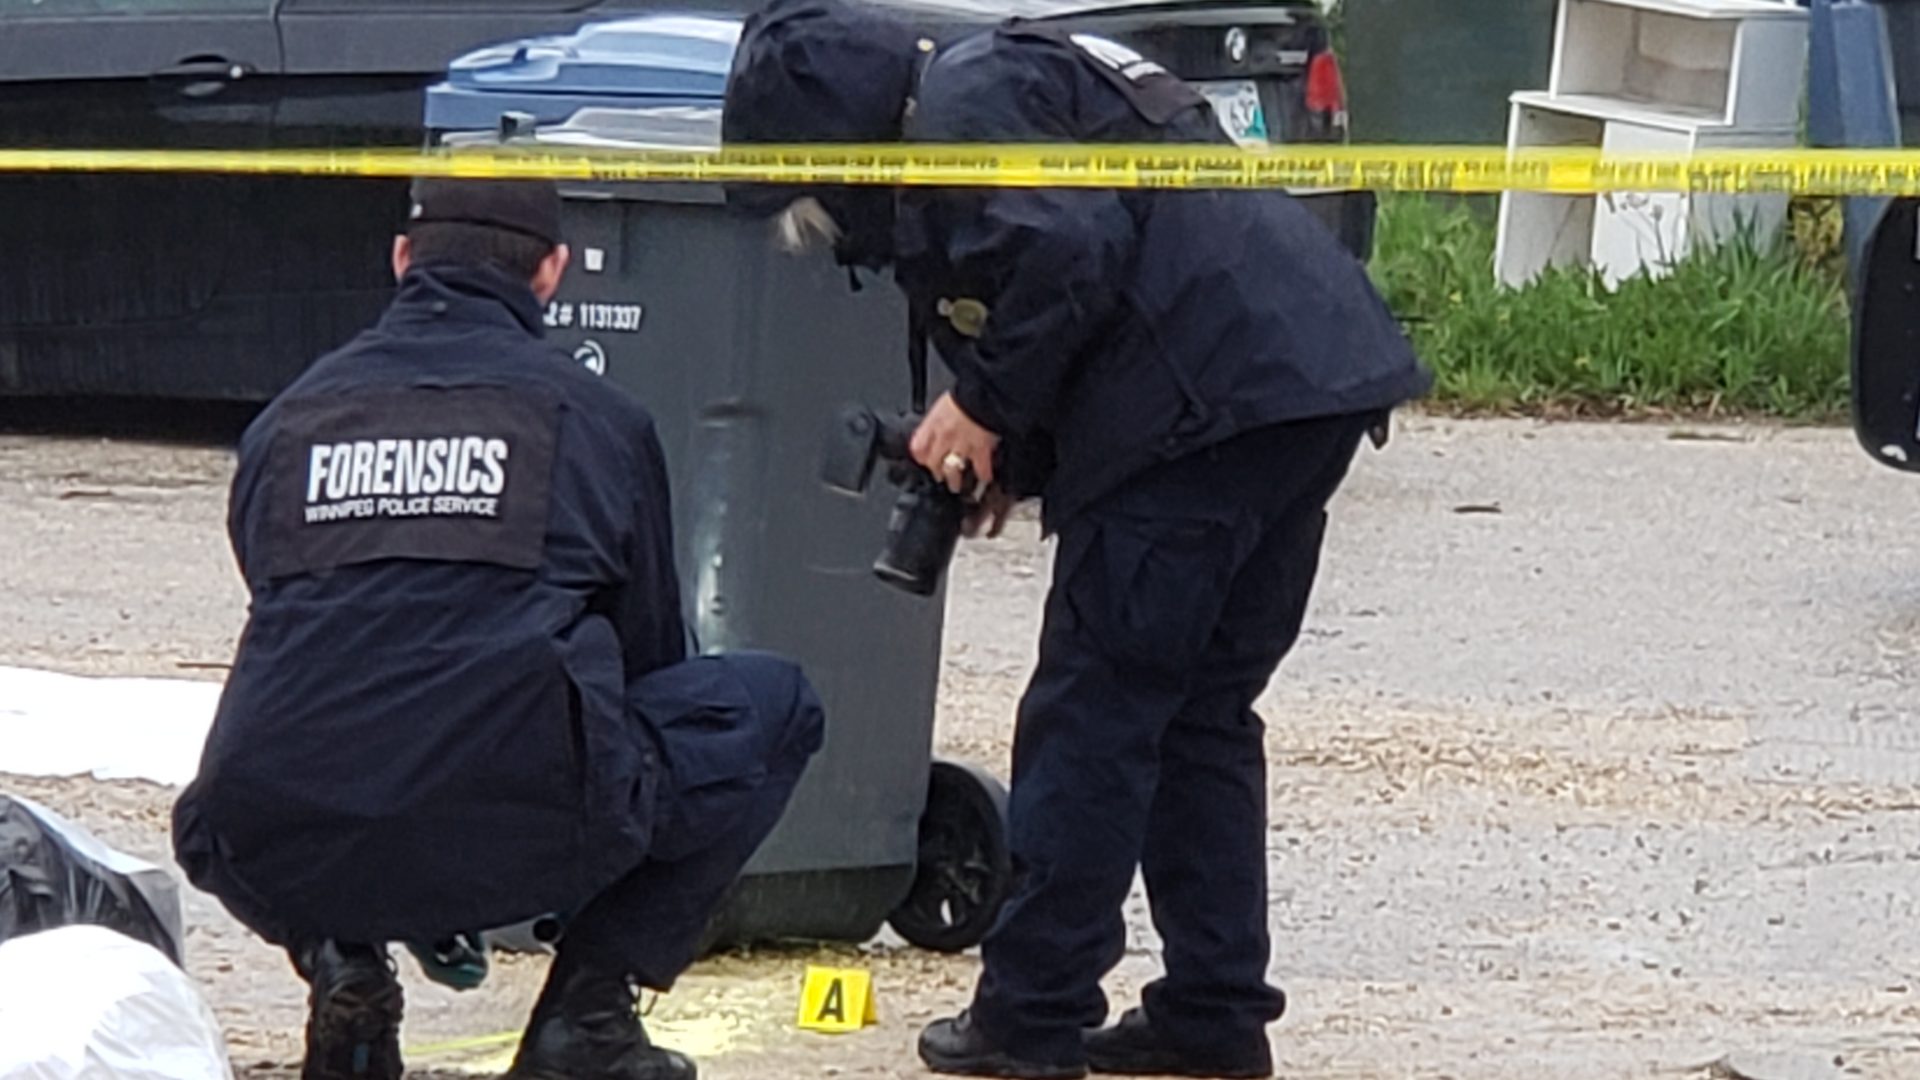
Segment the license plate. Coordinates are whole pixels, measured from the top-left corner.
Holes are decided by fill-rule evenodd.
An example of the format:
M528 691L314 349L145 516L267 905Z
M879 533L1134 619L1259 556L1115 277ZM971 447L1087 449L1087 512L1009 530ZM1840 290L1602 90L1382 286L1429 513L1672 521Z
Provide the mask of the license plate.
M1257 86L1251 80L1200 82L1196 87L1211 104L1219 122L1228 135L1241 145L1256 146L1269 144L1270 138Z

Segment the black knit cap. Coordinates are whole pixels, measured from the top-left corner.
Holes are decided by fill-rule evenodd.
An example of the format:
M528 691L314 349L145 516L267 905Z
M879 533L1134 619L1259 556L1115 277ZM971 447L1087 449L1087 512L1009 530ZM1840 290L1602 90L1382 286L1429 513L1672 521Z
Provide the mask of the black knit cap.
M456 224L490 227L518 233L556 247L562 242L561 225L561 202L557 187L552 182L515 180L508 181L441 178L419 178L413 184L409 227L437 224Z
M772 0L746 19L729 78L722 117L723 144L892 142L900 139L904 112L920 57L920 33L884 9L852 0ZM730 208L755 216L772 215L800 194L818 192L788 185L733 183L724 187Z
M911 90L921 36L913 27L881 8L853 0L773 0L746 20L727 86L722 122L723 143L886 142L900 139L903 110Z

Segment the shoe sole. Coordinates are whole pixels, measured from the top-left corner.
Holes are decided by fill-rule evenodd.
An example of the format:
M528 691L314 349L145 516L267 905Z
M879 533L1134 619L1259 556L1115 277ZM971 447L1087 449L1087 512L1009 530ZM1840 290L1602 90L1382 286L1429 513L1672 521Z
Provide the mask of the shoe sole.
M1195 1080L1270 1080L1275 1074L1271 1066L1254 1068L1218 1069L1190 1066L1120 1066L1104 1065L1089 1062L1089 1072L1096 1075L1180 1077Z
M936 1072L951 1075L1006 1078L1010 1080L1081 1080L1088 1075L1088 1069L1081 1066L1059 1066L1007 1061L991 1062L966 1062L944 1061L922 1054L922 1061L928 1068Z
M559 1070L542 1066L525 1066L515 1065L499 1076L499 1080L574 1080L583 1074L576 1071ZM677 1074L683 1080L698 1080L697 1065L687 1058L686 1070Z

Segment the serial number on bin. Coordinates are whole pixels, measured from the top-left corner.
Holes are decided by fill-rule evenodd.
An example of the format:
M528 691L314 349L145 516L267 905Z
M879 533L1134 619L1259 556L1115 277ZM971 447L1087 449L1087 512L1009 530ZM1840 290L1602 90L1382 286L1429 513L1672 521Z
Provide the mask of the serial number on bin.
M546 326L557 328L569 328L630 333L639 331L643 316L643 305L631 304L553 302L549 305L545 317Z

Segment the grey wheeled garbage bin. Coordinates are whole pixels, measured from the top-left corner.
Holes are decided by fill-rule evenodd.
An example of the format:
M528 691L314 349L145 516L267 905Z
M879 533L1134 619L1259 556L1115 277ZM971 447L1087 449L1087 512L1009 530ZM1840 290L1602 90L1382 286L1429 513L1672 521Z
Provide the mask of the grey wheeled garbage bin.
M834 493L821 482L823 440L845 404L903 408L909 397L905 308L892 284L876 281L856 293L830 259L791 257L776 251L769 226L727 212L718 186L586 183L564 188L574 264L547 315L551 335L582 363L636 394L656 418L670 471L680 574L700 649L771 648L802 662L828 711L828 736L780 825L755 857L713 930L716 943L772 938L865 940L889 919L909 942L955 950L977 943L998 910L1009 875L1001 786L981 771L930 762L945 594L917 598L878 581L871 568L885 534L893 492L879 483L862 499ZM737 23L687 18L645 18L587 27L575 36L480 52L455 64L448 82L429 93L427 125L449 142L490 135L509 114L537 141L681 146L714 144Z

